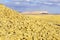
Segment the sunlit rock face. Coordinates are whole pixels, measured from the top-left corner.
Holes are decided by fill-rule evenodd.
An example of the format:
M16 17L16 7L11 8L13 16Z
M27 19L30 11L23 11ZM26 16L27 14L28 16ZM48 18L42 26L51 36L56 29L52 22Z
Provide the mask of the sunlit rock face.
M7 6L0 5L0 40L60 40L60 35L59 37L60 33L60 28L59 24L58 26L53 24L53 23L45 19L41 18L36 18L32 16L33 17L31 17L24 15L23 15L18 12L16 12L16 11L6 7Z

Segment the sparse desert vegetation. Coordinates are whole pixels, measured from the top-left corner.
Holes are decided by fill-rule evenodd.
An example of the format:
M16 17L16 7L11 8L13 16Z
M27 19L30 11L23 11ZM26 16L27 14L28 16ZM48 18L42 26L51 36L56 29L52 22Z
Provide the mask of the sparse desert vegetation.
M60 16L58 15L22 15L21 13L17 12L14 10L8 8L2 5L0 5L0 40L60 40L60 35L59 37L60 33L60 18L59 20Z

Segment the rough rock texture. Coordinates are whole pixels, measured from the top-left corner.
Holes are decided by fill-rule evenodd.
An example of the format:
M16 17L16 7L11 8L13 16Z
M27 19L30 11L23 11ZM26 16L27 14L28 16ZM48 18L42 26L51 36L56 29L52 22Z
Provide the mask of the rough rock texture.
M34 18L32 17L25 16L19 13L14 10L8 8L3 5L0 5L0 40L60 40L60 26L53 25L53 24L46 21L46 20Z

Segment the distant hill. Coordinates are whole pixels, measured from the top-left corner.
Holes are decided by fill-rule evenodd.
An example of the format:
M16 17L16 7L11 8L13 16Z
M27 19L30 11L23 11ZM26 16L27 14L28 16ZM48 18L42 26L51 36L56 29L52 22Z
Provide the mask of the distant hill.
M46 11L34 11L30 12L22 12L22 14L48 14L48 12Z

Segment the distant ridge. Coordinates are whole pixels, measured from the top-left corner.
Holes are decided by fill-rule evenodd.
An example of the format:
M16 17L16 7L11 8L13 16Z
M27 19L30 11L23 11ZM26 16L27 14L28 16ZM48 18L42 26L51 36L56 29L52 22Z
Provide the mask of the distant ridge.
M22 14L31 14L35 15L44 14L48 14L48 12L46 11L33 11L31 12L22 12Z

